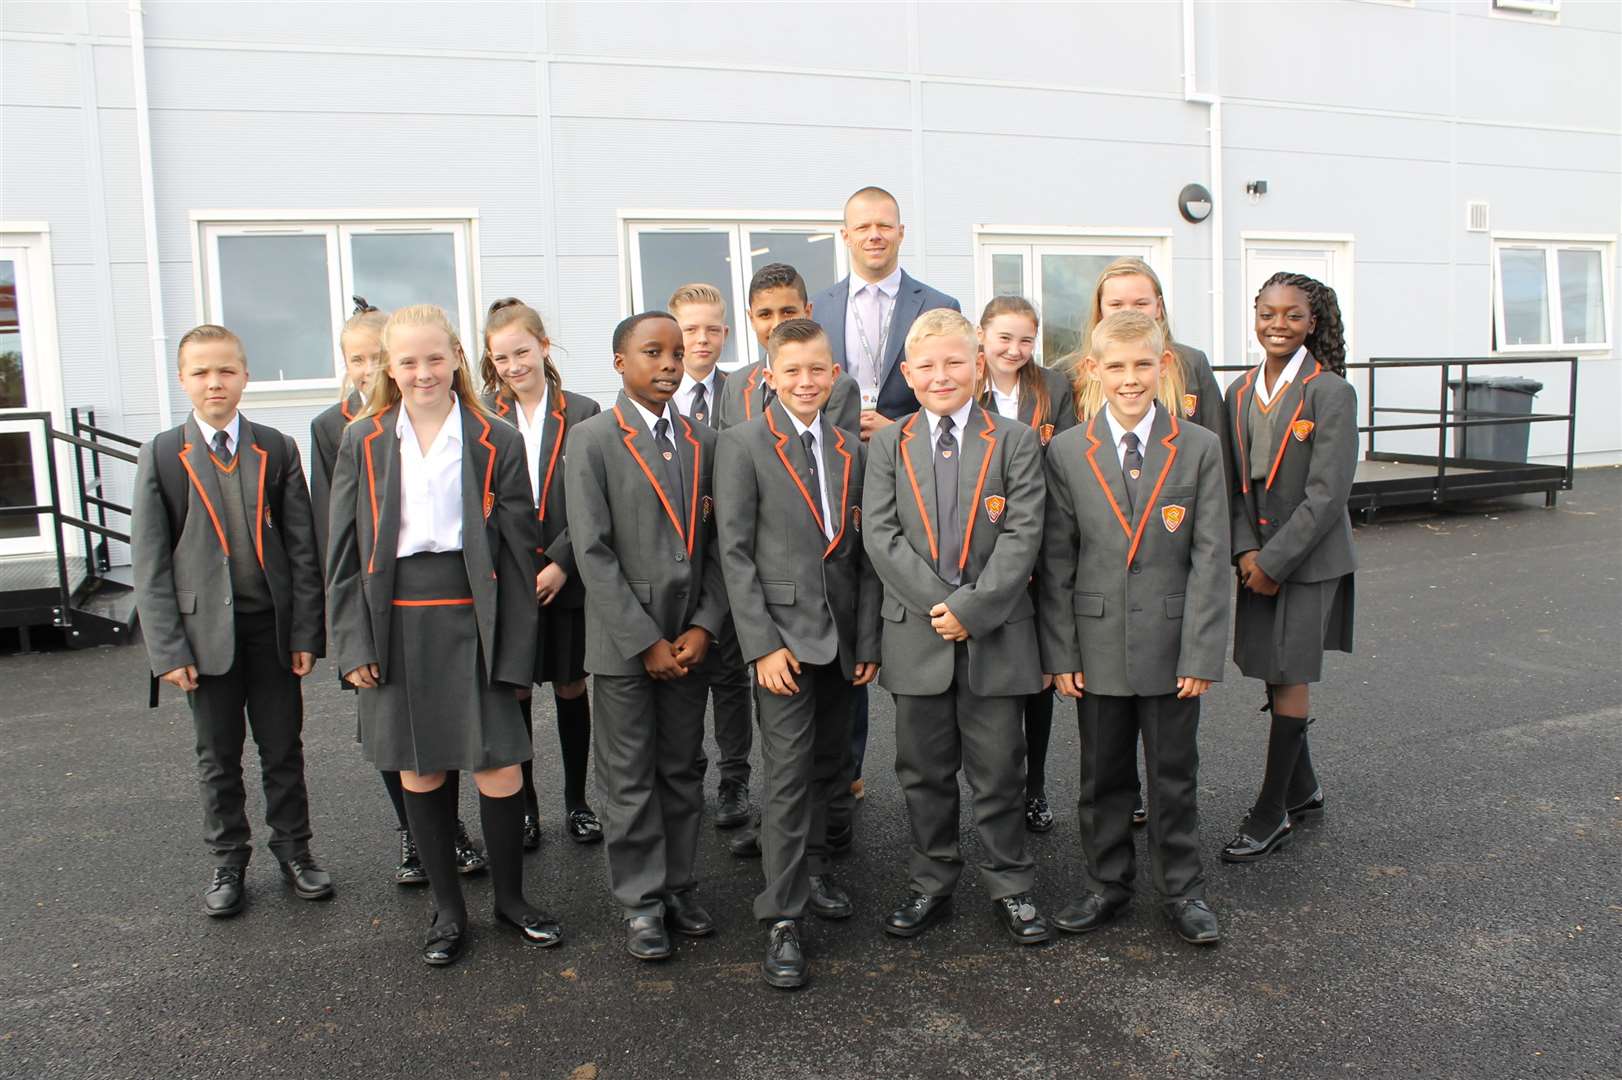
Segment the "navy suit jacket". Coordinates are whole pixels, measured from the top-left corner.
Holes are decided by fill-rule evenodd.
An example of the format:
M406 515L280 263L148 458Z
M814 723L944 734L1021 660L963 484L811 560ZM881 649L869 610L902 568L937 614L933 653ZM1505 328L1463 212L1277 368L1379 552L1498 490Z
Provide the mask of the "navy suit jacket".
M877 411L893 421L919 410L919 404L899 369L906 337L917 317L925 311L940 308L962 311L956 299L913 278L903 270L885 345ZM847 310L851 280L848 275L812 298L813 317L823 328L829 339L834 361L847 373L851 373L845 339Z

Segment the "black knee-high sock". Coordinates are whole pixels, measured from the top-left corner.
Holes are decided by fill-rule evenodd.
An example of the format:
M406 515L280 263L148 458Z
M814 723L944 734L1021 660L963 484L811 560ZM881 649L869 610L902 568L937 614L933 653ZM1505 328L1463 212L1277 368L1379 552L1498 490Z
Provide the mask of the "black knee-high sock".
M1045 796L1045 769L1052 728L1053 694L1050 690L1026 697L1024 715L1025 732L1027 743L1027 763L1026 798Z
M497 910L511 918L516 919L533 911L524 898L522 884L523 861L522 840L524 804L521 792L500 799L480 793L481 819Z
M566 809L586 809L586 780L591 738L591 721L588 695L583 693L571 700L555 696L557 711L557 726L564 772L564 793Z
M1264 835L1277 828L1285 816L1287 791L1299 757L1307 725L1307 718L1282 715L1275 710L1272 715L1267 758L1262 787L1249 818L1250 834L1256 836L1258 830Z
M404 799L411 830L433 891L439 922L467 926L467 916L455 860L456 800L453 783L456 774L452 773L440 787L428 793L405 792Z
M1289 783L1287 795L1287 805L1294 806L1305 802L1312 798L1320 786L1311 760L1308 735L1304 729L1302 734L1298 758ZM1313 723L1309 718L1307 725Z
M534 780L533 761L533 715L534 697L532 693L519 702L522 716L532 749L532 758L521 763L522 781L521 792L524 796L524 807L527 814L538 817L538 796Z
M401 779L399 771L382 771L380 774L397 815L398 829L405 830L409 829L405 808Z

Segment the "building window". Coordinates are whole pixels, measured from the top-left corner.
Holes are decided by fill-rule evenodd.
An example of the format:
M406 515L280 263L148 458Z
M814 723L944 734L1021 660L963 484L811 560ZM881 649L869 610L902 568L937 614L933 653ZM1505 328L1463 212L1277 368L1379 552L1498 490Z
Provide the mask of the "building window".
M1545 16L1558 16L1560 9L1559 0L1493 0L1492 8L1496 11Z
M1494 345L1499 352L1543 351L1553 349L1608 350L1613 307L1613 285L1609 270L1611 245L1604 241L1502 237L1494 239Z
M331 390L343 368L339 335L357 294L385 311L412 304L433 303L445 309L466 345L478 331L472 312L472 264L469 252L470 220L361 220L327 221L275 220L199 221L201 310L206 321L227 325L242 338L249 357L252 390Z
M1126 255L1144 259L1155 271L1170 294L1169 233L1099 231L1050 233L987 227L976 230L977 306L969 315L972 320L995 295L1021 295L1035 303L1042 321L1036 358L1049 365L1079 348L1100 272L1111 262Z
M846 252L838 234L838 219L814 220L663 219L623 216L627 248L629 292L633 311L663 310L670 295L684 284L707 283L719 289L727 301L726 319L731 331L719 363L725 370L735 368L759 355L747 315L748 281L759 268L782 261L795 267L805 279L810 296L840 280L847 272Z

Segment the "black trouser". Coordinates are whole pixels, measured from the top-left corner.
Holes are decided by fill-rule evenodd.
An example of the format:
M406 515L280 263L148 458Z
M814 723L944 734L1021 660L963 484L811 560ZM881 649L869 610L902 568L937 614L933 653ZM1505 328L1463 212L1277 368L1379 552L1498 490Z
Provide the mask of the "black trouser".
M198 688L188 695L194 721L200 785L203 799L205 842L218 865L247 866L251 855L251 832L245 809L242 756L247 730L250 726L259 754L271 851L282 861L307 856L311 836L301 734L303 717L300 679L291 673L291 657L278 647L274 612L236 615L235 622L235 658L232 666L224 675L199 675Z
M1078 816L1089 888L1115 901L1130 898L1135 871L1135 855L1131 824L1136 791L1136 747L1141 730L1147 774L1148 845L1155 886L1163 900L1203 897L1203 873L1199 850L1197 796L1199 698L1179 699L1173 694L1145 697L1110 696L1087 692L1078 703L1080 754Z
M750 756L753 738L751 711L752 685L748 667L744 662L733 622L729 615L704 660L694 674L708 682L713 703L713 731L719 754L718 772L721 780L748 783L751 775ZM707 770L709 760L701 754L701 768Z

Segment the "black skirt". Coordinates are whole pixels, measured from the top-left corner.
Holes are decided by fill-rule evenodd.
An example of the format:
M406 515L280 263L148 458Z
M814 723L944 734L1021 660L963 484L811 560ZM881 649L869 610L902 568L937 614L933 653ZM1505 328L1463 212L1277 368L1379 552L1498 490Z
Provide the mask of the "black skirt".
M539 628L534 677L535 684L565 684L582 680L587 676L584 665L585 651L585 622L584 609L563 607L555 599L552 604L539 607Z
M375 689L358 691L359 733L364 755L377 769L434 773L449 770L482 770L517 764L530 759L531 746L512 687L491 687L486 679L483 653L462 552L422 553L400 559L396 565L387 681Z
M1235 608L1234 660L1244 675L1279 686L1315 683L1321 679L1324 651L1352 652L1354 609L1354 575L1348 574L1340 578L1315 582L1284 582L1275 596L1264 597L1240 585Z

